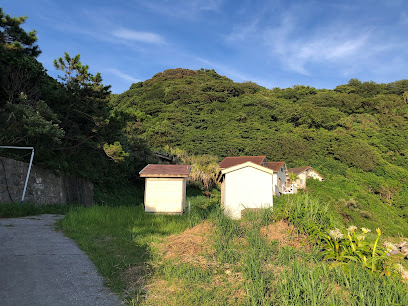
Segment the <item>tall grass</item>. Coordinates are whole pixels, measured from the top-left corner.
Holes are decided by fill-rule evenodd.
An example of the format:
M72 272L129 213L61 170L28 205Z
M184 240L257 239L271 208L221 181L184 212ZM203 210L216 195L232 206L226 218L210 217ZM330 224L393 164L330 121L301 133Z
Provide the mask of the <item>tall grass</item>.
M311 305L315 306L322 305L342 305L341 300L334 290L333 285L329 278L330 273L327 266L324 264L317 266L312 266L301 261L294 261L290 266L290 268L286 269L279 275L280 281L276 282L276 289L275 289L277 296L276 302L281 305Z
M279 219L282 218L288 221L302 231L313 237L315 237L327 228L333 226L333 221L329 213L329 206L320 202L316 199L311 197L307 194L300 194L285 201L281 199L274 208L275 219Z
M60 225L67 235L74 238L80 246L88 253L112 288L130 301L154 305L160 304L173 305L225 305L229 304L264 305L408 305L406 287L400 280L389 277L372 275L359 267L351 266L348 272L322 261L320 254L288 246L280 245L278 241L267 241L261 232L262 228L282 218L293 224L302 232L315 236L319 232L332 227L332 221L327 206L305 195L301 195L271 209L247 213L242 220L232 220L225 216L219 205L218 198L207 199L198 195L188 198L187 203L191 201L191 215L153 215L144 213L142 206L133 207L129 206L80 208L70 211ZM167 235L176 234L198 223L205 218L215 225L215 232L208 240L217 252L208 256L209 265L200 266L187 261L162 258L152 247ZM148 278L159 279L159 288L153 289L152 298L140 299L140 295L144 295L142 288L130 293L123 280L123 272L134 266L149 266ZM237 280L230 276L235 274L240 275ZM235 293L242 292L242 296Z
M345 271L340 268L336 268L332 274L332 277L347 293L348 302L352 305L408 305L408 287L398 278L380 276L367 270L357 266L351 266L349 270Z
M225 263L234 264L240 257L240 253L238 249L236 249L236 243L235 239L243 236L243 232L238 223L231 219L226 216L221 209L218 209L214 215L216 227L216 233L214 237L214 243L218 258L221 263Z
M272 209L267 209L259 211L251 212L246 214L243 227L244 229L246 241L248 242L248 247L242 257L241 265L244 277L246 278L245 287L250 305L267 305L268 303L269 292L268 283L268 275L265 270L264 267L267 262L272 249L271 245L261 236L260 231L262 226L267 226L271 221Z

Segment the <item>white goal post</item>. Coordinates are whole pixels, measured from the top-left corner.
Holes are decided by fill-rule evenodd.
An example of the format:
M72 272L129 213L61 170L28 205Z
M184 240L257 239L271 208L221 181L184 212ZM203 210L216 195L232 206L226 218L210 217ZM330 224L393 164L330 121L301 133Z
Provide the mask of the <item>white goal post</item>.
M24 200L28 182L29 177L33 160L34 154L34 147L26 147L8 146L0 146L0 149L19 149L28 150L32 150L29 166L26 178L23 192L21 200L20 205L22 204Z

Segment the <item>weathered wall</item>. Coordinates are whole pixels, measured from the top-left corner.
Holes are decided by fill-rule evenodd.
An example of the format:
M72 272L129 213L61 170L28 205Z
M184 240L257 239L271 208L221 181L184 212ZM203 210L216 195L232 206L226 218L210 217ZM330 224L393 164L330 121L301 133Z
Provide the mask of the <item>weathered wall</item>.
M73 203L85 205L93 205L93 183L87 180L73 177L63 176L59 176L50 171L36 166L32 166L24 202L32 202L38 204L69 203ZM7 185L13 202L20 203L29 164L11 159L0 157L0 202L12 202L7 189Z

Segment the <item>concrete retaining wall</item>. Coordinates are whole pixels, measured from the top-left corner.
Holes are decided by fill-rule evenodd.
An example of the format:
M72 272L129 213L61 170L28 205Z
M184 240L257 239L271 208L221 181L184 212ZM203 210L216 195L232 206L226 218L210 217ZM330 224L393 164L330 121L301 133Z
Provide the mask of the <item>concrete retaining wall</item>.
M50 171L36 166L32 166L24 202L30 202L38 204L52 204L73 203L85 205L93 205L93 183L87 180L74 177L63 176L59 176ZM12 202L11 199L16 203L20 203L29 164L11 159L0 157L0 202ZM9 191L11 196L10 200Z

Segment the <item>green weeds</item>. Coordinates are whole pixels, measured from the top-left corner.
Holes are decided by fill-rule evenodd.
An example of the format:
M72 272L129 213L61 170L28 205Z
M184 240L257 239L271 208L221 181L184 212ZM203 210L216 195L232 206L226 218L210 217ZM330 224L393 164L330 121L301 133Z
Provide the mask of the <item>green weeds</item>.
M0 203L0 218L12 218L30 216L42 214L65 214L71 210L76 208L78 206L72 205L61 204L43 205L38 205L30 203L23 203L22 205L18 203Z
M312 237L318 236L325 228L330 227L333 223L331 216L329 214L329 206L321 203L316 199L311 197L307 194L300 194L294 197L288 198L287 201L280 199L277 206L275 206L274 211L275 219L280 219L282 218L288 221L294 225L300 230L306 233ZM285 196L282 196L283 199Z
M95 263L111 288L120 293L129 304L164 305L331 305L404 305L408 303L407 285L396 275L387 276L378 272L374 273L355 260L348 259L347 269L331 263L347 258L359 250L367 259L367 268L374 264L370 257L374 258L375 271L380 271L384 250L378 237L356 238L361 235L356 231L350 233L351 241L345 232L334 241L329 234L319 247L324 247L326 260L322 260L322 253L317 252L320 234L334 225L327 207L305 195L301 195L271 209L247 212L242 220L231 220L222 213L217 197L207 198L196 195L187 199L191 204L191 215L158 215L146 214L141 206L129 206L80 208L70 211L60 223L60 227L84 249ZM192 258L166 258L159 250L166 236L181 233L189 227L193 227L206 218L212 225L212 231L205 240L215 252L198 254L205 259L198 263ZM299 232L312 238L308 246L295 248L277 240L269 241L263 233L268 226L282 218L296 226ZM123 276L134 270L129 281Z

